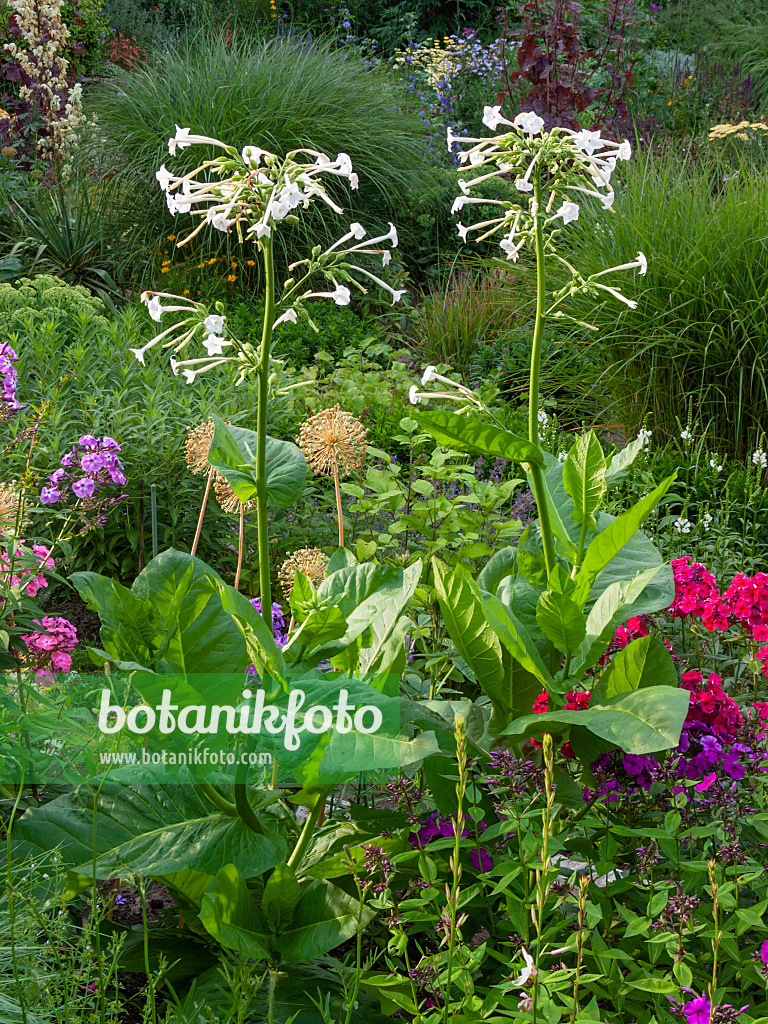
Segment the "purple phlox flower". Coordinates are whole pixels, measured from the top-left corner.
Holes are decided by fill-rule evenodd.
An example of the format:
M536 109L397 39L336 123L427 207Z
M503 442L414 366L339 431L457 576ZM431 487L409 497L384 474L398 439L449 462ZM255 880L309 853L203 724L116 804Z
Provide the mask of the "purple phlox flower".
M66 471L62 468L58 468L50 477L50 483L55 486L62 482L62 481L66 476Z
M120 445L116 441L116 440L109 436L105 436L101 438L100 445L102 451L120 451L121 449Z
M685 1016L686 1024L711 1024L711 1002L703 995L690 1000L683 1005L683 1012Z
M61 496L59 491L54 487L43 487L40 496L40 500L42 504L52 504L58 501Z
M95 492L96 488L94 480L88 477L84 477L75 481L72 485L72 490L77 497L82 499L89 497Z
M714 735L705 735L701 737L702 755L705 757L708 764L714 764L723 753L723 749L722 745Z
M104 466L103 456L97 452L88 452L81 457L80 464L83 471L92 474L97 474Z
M83 447L96 447L98 443L97 439L92 435L84 435L79 439L78 444Z
M732 779L736 781L742 780L745 775L745 767L739 761L739 751L733 748L724 758L722 763L723 771Z
M73 464L77 457L76 448L73 446L72 450L64 455L61 460L61 466L68 467Z
M647 765L647 758L637 755L626 754L623 759L624 769L628 774L636 776L640 774Z

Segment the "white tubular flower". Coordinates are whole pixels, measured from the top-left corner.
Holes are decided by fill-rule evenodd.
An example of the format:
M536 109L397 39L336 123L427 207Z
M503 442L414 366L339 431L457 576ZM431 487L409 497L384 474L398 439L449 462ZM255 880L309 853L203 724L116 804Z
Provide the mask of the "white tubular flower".
M680 438L685 442L692 440L693 435L691 431L684 427L680 434Z
M235 219L230 219L225 212L221 211L217 212L214 208L210 208L206 216L206 220L216 229L224 233L228 233L230 226L235 223Z
M166 293L159 293L150 297L150 292L143 292L140 300L147 305L147 309L150 316L156 323L160 321L164 313L177 311L188 312L194 312L198 307L194 304L175 305L162 306L159 300L160 296L171 298L178 298L180 297Z
M518 178L515 182L515 186L517 190L523 193L528 193L533 191L533 184L525 178Z
M141 348L130 348L129 350L142 365L145 365L145 360L144 356L148 346Z
M485 106L482 121L491 131L496 131L500 123L505 122L502 114L500 105Z
M187 368L182 371L186 383L191 385L194 381L199 371L192 370L192 369Z
M574 134L573 139L574 145L580 150L590 156L592 156L596 150L602 148L603 144L600 131L592 132L585 129Z
M413 384L409 390L409 398L410 404L415 405L420 404L421 396L418 389L418 385Z
M437 379L439 375L436 372L436 367L433 365L429 365L425 370L422 377L421 381L422 387L434 379Z
M156 322L160 322L163 312L163 308L157 297L153 297L147 301L147 311L151 318Z
M357 241L361 240L365 237L366 233L366 229L362 225L357 222L353 222L349 228L350 233Z
M601 290L608 292L620 301L626 304L629 308L633 310L637 308L637 301L630 299L625 296L615 288L605 285L592 282L592 286Z
M287 322L297 323L297 311L291 307L275 320L273 324L273 329L282 323Z
M564 225L577 220L579 216L579 208L578 204L566 200L556 212L555 217L562 217Z
M524 987L533 975L535 971L535 963L534 959L525 948L522 948L522 954L525 962L525 966L518 977L510 982L514 987Z
M342 306L350 304L351 296L350 289L343 285L337 285L336 290L330 295L335 303Z
M512 124L526 134L535 135L539 133L544 125L544 120L533 112L519 113L515 118Z
M389 222L389 229L388 235L384 237L387 238L391 241L392 247L397 247L399 243L397 231L395 225Z
M231 148L219 140L208 136L192 134L190 128L182 128L176 125L176 135L168 141L169 155L176 155L177 150L182 150L193 144L208 144L217 146L226 149Z
M522 240L518 243L515 243L512 234L508 237L503 238L499 244L501 249L505 252L507 259L516 262L518 259L518 255L524 244L524 240Z
M464 195L455 198L451 208L451 215L461 211L465 205L469 202L469 198Z
M631 156L631 146L628 140L624 140L618 147L616 155L618 159L626 161L630 160Z
M351 160L347 153L338 153L336 160L340 173L344 176L349 177L353 172L353 168Z
M349 176L350 188L353 190L357 190L359 186L359 179L358 175L353 171Z
M450 153L453 146L457 142L462 142L461 138L453 135L452 128L448 125L446 134L447 148Z
M406 293L407 289L396 290L398 289L391 289L392 299L392 305L394 305L401 300Z
M752 464L761 469L765 469L768 465L768 457L763 449L757 449L752 456Z
M467 239L467 233L470 227L464 226L461 222L457 222L456 225L458 233L462 241L466 243Z
M637 253L637 257L639 272L640 276L645 276L647 272L647 265L648 267L647 259L641 250Z
M202 323L207 332L215 334L219 334L223 331L226 320L226 317L215 314L209 314Z
M391 251L385 251L382 256L382 266L388 266L392 259Z
M261 222L250 226L249 233L255 233L258 240L264 237L271 238L271 227L265 222Z
M256 146L249 145L243 148L241 155L244 164L249 167L258 167L261 157L265 151Z
M471 187L474 182L468 182L463 179L458 179L458 185L460 189L464 195L468 195L470 186Z
M208 335L203 344L209 356L217 356L222 355L224 348L231 346L231 342L226 341L221 337L212 333Z
M468 155L469 162L471 166L475 166L483 162L485 158L483 153L476 149L469 152Z
M156 173L156 178L162 190L166 191L172 182L178 182L178 177L170 173L163 163Z

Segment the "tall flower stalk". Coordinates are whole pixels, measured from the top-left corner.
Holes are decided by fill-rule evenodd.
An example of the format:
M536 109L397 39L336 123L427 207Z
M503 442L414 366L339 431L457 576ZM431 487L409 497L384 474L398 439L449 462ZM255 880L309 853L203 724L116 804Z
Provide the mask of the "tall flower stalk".
M170 156L193 145L215 147L224 153L204 161L191 172L176 176L163 165L156 175L171 214L188 213L200 221L176 246L185 245L207 226L256 245L264 261L265 307L261 343L257 348L231 334L220 302L213 313L206 306L172 294L148 291L141 295L153 320L159 323L166 314L173 314L173 323L143 347L130 350L142 364L148 351L159 344L172 350L170 367L191 385L202 372L233 363L238 385L248 376L257 377L257 447L254 467L260 587L263 618L272 629L272 609L267 508L267 421L270 384L275 362L272 356L274 331L282 323L304 319L317 330L305 305L310 299L327 297L339 305L348 305L354 290L365 295L372 283L390 294L394 304L405 294L354 261L362 255L380 257L384 268L391 260L390 248L398 244L397 230L391 223L386 233L368 240L364 226L354 222L336 242L323 251L320 245L313 247L309 257L290 265L291 275L278 295L274 263L274 240L283 223L297 224L299 212L319 200L337 214L344 212L329 193L324 181L332 178L345 179L354 190L359 185L349 157L341 152L334 160L317 151L300 147L281 157L252 144L239 151L222 141L178 127L168 144ZM197 341L206 354L190 353L189 347ZM316 279L324 279L326 287L317 291Z
M468 206L496 207L496 216L468 225L457 221L457 231L464 242L474 232L479 242L500 235L499 245L507 260L515 262L526 245L534 249L537 273L536 307L530 358L528 441L539 448L540 372L544 326L549 319L567 318L561 305L579 291L603 300L607 295L635 309L637 303L614 286L603 283L605 275L634 269L644 276L648 262L641 251L634 260L584 277L558 251L559 237L566 226L579 218L581 201L592 202L609 211L616 197L610 179L618 161L630 159L632 149L627 141L619 143L601 138L600 132L574 131L560 126L543 133L544 121L533 112L519 114L512 122L503 117L498 106L485 108L483 122L495 132L503 124L511 130L490 138L457 138L448 130L449 151L456 142L470 147L458 153L460 163L473 173L471 177L458 179L461 193L454 201L451 212L458 213ZM545 563L548 575L556 565L552 525L541 464L525 463L538 509ZM410 388L410 402L415 405L427 399L447 399L481 408L488 415L477 395L428 367L422 379L422 386L436 379L449 385L449 390L431 392ZM517 197L510 201L471 195L472 190L495 177L513 178ZM553 260L566 270L569 278L560 291L547 295L547 265Z

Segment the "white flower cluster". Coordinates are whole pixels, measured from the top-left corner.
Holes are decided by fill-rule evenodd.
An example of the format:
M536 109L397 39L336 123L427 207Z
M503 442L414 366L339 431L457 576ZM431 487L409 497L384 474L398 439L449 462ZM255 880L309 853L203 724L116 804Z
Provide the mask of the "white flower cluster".
M321 175L345 178L353 189L359 186L349 155L341 153L333 160L316 150L296 149L282 158L256 146L245 146L240 152L218 140L178 126L168 145L171 156L192 145L211 145L224 150L224 155L206 161L186 175L175 175L163 165L155 174L171 212L198 215L201 221L177 246L185 245L207 225L228 234L234 230L241 242L248 238L264 250L281 222L296 222L299 208L306 209L318 197L336 213L344 212L327 193ZM292 276L285 283L271 327L297 320L299 314L315 327L302 305L311 298L327 298L342 306L351 303L352 286L365 295L367 288L354 274L371 281L389 293L394 305L405 293L405 289L395 289L372 272L348 261L362 254L380 256L384 267L392 261L391 249L398 245L397 230L392 223L385 234L365 240L366 229L354 221L345 234L323 251L316 245L310 258L290 265ZM209 314L203 305L169 293L145 292L142 296L151 317L158 323L166 312L185 314L141 349L130 349L142 364L146 352L165 338L163 347L173 347L174 357L196 337L201 337L206 356L182 360L170 359L174 373L181 371L190 384L199 374L233 359L240 363L239 383L258 363L253 347L224 337L226 318ZM309 279L319 274L333 287L318 292L309 286ZM174 299L172 304L161 306L160 298ZM218 181L199 178L206 171ZM229 347L234 354L224 354Z
M458 213L468 205L499 206L499 216L467 226L457 221L458 234L466 242L469 232L478 232L478 242L501 233L500 247L509 260L516 261L522 248L534 237L539 224L554 229L577 220L580 212L579 200L583 195L598 200L606 210L611 208L615 197L611 176L619 160L630 160L631 146L626 140L620 143L603 139L599 131L575 131L560 126L543 133L544 120L533 112L520 113L511 122L502 115L500 106L486 106L482 122L495 131L501 125L508 125L512 131L490 138L464 138L455 136L448 128L447 139L449 151L456 142L473 144L458 154L461 163L475 169L492 168L467 180L459 179L460 194L453 202L452 213ZM637 303L596 279L614 271L636 269L642 277L647 271L647 258L639 251L635 260L597 273L585 281L572 271L580 287L608 292L633 309ZM513 175L520 200L515 202L470 195L470 190L490 178ZM538 184L542 171L547 171L544 186Z
M676 520L674 522L674 527L679 534L690 534L691 532L692 524L688 519L681 516Z
M710 459L709 462L710 467L715 470L719 475L723 470L723 466L717 463L717 459Z
M757 449L752 456L752 464L762 469L766 468L768 465L768 457L763 449Z
M69 62L65 55L70 33L62 17L64 0L10 0L9 5L14 14L17 28L26 45L22 46L15 42L4 43L4 50L12 56L31 83L20 85L19 95L22 100L39 106L47 133L37 141L40 150L62 154L77 140L74 132L85 120L82 110L82 87L78 82L70 89L67 77Z
M680 436L681 440L685 443L692 440L693 436L692 432L689 429L685 428L681 431Z
M652 430L641 428L638 433L638 437L637 439L642 441L644 450L648 450L651 440L652 434Z

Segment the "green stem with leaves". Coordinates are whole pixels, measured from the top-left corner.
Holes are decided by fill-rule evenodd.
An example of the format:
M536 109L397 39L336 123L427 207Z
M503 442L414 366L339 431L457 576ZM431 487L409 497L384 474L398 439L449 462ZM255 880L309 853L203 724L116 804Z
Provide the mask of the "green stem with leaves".
M258 386L257 430L258 435L256 472L257 488L257 522L259 574L262 616L271 633L273 628L269 548L269 530L267 510L266 454L269 364L275 308L275 279L272 240L264 237L262 244L265 273L265 302L262 340L257 372Z
M297 871L309 845L328 796L333 790L333 786L319 788L317 801L307 817L295 847L288 860L288 866Z
M537 205L535 220L535 246L537 269L537 296L535 322L531 356L529 390L529 422L528 427L529 441L538 447L539 439L539 387L541 356L545 316L546 280L542 215L539 207L541 199L541 186L540 173L538 165L534 172L534 198ZM531 486L536 502L540 523L547 575L553 570L556 560L548 505L546 499L546 489L542 469L538 466L531 464L530 469Z

